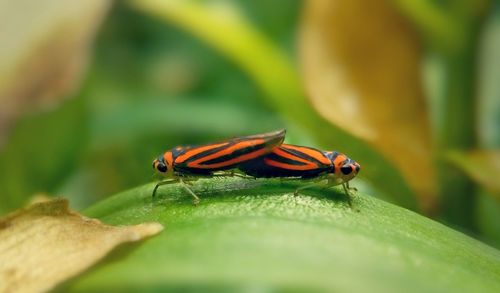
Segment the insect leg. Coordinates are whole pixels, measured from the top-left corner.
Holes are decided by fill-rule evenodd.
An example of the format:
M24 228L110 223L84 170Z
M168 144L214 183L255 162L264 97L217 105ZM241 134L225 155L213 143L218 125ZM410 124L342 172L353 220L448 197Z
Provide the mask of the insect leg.
M346 195L354 196L354 192L357 192L357 188L353 187L351 187L349 186L349 182L346 182L342 184L342 185L344 189L344 193L345 191Z
M247 175L232 171L222 171L220 172L215 173L211 176L216 177L238 177L246 179L254 179L254 177L252 176Z
M318 186L318 183L316 182L308 184L298 187L294 192L294 195L297 196L300 190L302 190L317 186Z
M232 176L234 176L246 179L255 179L255 177L243 174L237 173L233 173Z
M346 195L350 197L349 188L349 187L348 183L342 183L342 186Z
M347 188L348 190L352 192L352 191L357 192L358 191L357 188L353 187L351 187L349 186L349 182L346 182Z
M199 198L189 187L182 179L179 179L179 181L181 185L189 194L193 196L193 204L196 205L200 202L200 200Z
M157 189L161 186L163 185L172 184L178 182L178 180L176 179L168 179L166 180L165 180L158 182L155 186L153 190L152 197L154 198L156 194Z
M342 186L346 195L348 198L348 203L351 208L352 206L352 198L354 195L351 191L352 189L357 190L354 188L351 189L348 182L344 182L346 183L342 183Z

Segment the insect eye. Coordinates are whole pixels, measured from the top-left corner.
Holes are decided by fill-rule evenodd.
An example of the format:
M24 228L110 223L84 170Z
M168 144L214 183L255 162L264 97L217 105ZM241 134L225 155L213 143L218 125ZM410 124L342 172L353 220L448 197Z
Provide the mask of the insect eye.
M156 168L157 168L157 170L164 173L165 172L167 172L167 166L165 164L161 163L159 163Z
M355 168L356 169L356 173L359 173L360 169L360 165L358 163Z
M352 171L352 167L349 165L345 165L341 167L340 171L345 175L347 175L351 173Z

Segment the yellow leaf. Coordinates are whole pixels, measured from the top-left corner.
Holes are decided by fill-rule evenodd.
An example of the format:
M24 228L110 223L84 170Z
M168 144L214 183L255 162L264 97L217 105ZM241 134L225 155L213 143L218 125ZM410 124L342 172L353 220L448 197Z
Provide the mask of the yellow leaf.
M494 195L500 200L500 150L477 150L469 152L452 152L446 157L475 181L490 191L492 195Z
M306 86L311 100L316 109L325 119L373 145L399 169L409 184L418 195L424 209L432 207L435 197L435 173L432 162L428 121L420 75L421 50L417 36L410 26L391 5L390 1L332 0L316 0L307 2L301 37L301 56Z
M49 290L59 283L83 271L102 258L116 246L125 242L137 241L160 232L164 228L158 223L148 223L132 226L115 227L102 224L98 220L86 218L69 209L67 200L61 199L57 199L50 201L38 202L24 209L18 210L0 220L0 292L41 292Z

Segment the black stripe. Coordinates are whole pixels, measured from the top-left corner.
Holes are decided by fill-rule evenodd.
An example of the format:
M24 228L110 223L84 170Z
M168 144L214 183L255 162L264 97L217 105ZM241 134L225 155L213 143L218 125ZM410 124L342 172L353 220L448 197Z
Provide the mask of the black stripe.
M310 156L307 154L297 150L293 149L288 149L285 147L280 148L290 154L306 160L315 164L318 166L326 166L315 158ZM322 152L316 149L312 148L307 148L309 149L317 152L323 154Z
M209 165L224 162L252 152L257 151L266 147L266 144L257 144L259 145L255 145L240 149L234 151L230 154L225 155L200 163L202 165Z
M265 157L281 163L285 163L287 164L301 166L305 165L307 164L296 160L288 159L290 158L283 157L273 152L274 153L272 153Z
M233 144L230 144L222 146L216 148L210 149L190 157L180 164L187 164L191 162L209 155L211 155L224 149L232 145ZM192 148L188 150L190 151L194 150L197 148ZM204 146L199 146L201 147L208 146L206 145L202 145Z

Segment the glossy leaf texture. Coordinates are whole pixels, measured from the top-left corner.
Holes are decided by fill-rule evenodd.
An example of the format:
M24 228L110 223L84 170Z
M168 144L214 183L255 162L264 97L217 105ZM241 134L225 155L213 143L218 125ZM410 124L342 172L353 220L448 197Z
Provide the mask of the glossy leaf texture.
M419 197L422 207L428 208L434 205L436 189L435 184L435 171L432 162L430 132L420 73L421 45L417 35L410 25L388 1L369 2L357 0L323 0L306 2L300 42L303 74L309 96L315 108L325 119L371 144L396 166Z
M51 289L61 282L80 273L97 262L110 251L121 243L137 241L160 232L164 228L157 223L147 223L138 225L121 227L114 227L103 224L97 220L86 218L69 209L69 201L62 199L56 199L34 203L28 207L16 211L0 219L0 273L0 292L43 292Z
M156 220L166 227L164 232L139 246L127 247L111 255L99 265L60 288L69 292L121 291L177 291L182 290L207 291L240 291L256 288L273 291L288 290L311 292L402 292L463 292L468 291L497 292L500 288L500 252L469 237L422 216L366 195L359 194L354 198L351 210L344 194L338 189L324 190L314 188L295 197L292 192L300 183L271 180L211 179L197 181L192 188L202 199L198 206L192 206L191 197L176 185L162 186L155 202L150 199L153 183L118 194L87 209L84 214L114 225L128 225Z
M103 17L110 6L111 1L107 0L103 1L97 0L77 2L64 2L52 0L33 1L29 0L11 1L5 0L0 2L0 34L3 44L0 49L0 102L2 106L0 110L0 148L7 136L7 132L17 118L24 114L43 108L52 107L69 95L73 94L80 84L88 59L90 46Z

